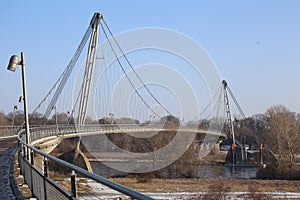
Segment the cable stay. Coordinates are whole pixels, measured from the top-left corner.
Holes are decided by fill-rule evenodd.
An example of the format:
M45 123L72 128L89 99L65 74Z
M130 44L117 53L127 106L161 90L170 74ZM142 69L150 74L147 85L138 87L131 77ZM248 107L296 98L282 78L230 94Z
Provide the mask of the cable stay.
M86 120L89 103L89 99L95 62L97 58L97 53L99 30L103 31L103 39L106 39L109 51L111 50L119 67L115 67L120 71L117 73L122 73L133 89L136 95L136 101L149 111L150 111L152 116L161 118L160 114L151 107L152 103L154 103L160 107L166 114L173 116L169 110L163 105L150 89L137 72L118 42L116 38L100 13L95 13L92 18L86 31L79 45L72 58L63 72L45 97L34 111L34 113L44 105L46 108L42 118L48 119L55 105L56 106L57 102L62 104L61 108L65 109L67 105L71 105L67 113L69 117L75 119L78 126L84 125ZM65 87L69 87L69 80L74 69L84 49L87 51L87 56L85 62L85 69L82 82L76 95L75 103L68 103L66 95L62 99L61 95ZM217 109L219 109L218 105L212 105L216 102L217 96L220 92L222 87L220 87L212 97L206 107L202 110L198 116L209 113L209 117ZM235 99L231 90L227 86L227 82L224 88L226 90L227 102L228 98L227 91L237 105L243 116L245 116L240 106ZM134 81L129 77L128 70L132 71L137 81L140 83L141 87L137 88ZM232 125L232 118L230 113L229 102L228 103L227 114ZM109 94L110 88L104 84L105 88L103 90ZM84 48L87 44L88 39L89 43L87 50ZM145 115L145 113L137 113L140 115ZM110 82L115 78L110 78ZM208 111L209 107L213 110ZM46 105L49 101L50 99L50 104ZM140 88L144 88L141 92ZM77 116L73 116L75 112ZM105 105L104 100L102 105ZM70 98L71 94L67 97ZM119 53L122 56L118 56Z
M197 117L194 118L194 120L196 120L200 118L210 107L216 98L218 93L219 95L221 90L221 85L216 91L213 96L210 100L208 104L201 110ZM215 110L217 103L210 112L205 119L209 118ZM219 102L218 100L217 102Z
M241 114L242 118L246 118L246 116L243 111L240 105L233 94L229 86L227 84L227 90L229 93L234 102L238 109L240 114Z
M114 42L117 46L122 55L125 59L127 63L138 79L142 85L154 100L164 111L170 115L172 115L170 111L166 109L154 95L147 86L138 74L129 60L119 44L116 39L112 33L112 32L105 21L104 19L103 22L109 33ZM151 107L142 96L138 90L137 90L127 74L125 69L120 60L116 52L113 48L113 46L104 28L101 23L101 27L105 35L106 39L108 42L110 47L114 54L115 58L120 66L125 76L129 82L131 86L142 101L151 112L158 117L163 117L158 114L158 113L154 111Z
M116 51L113 48L112 43L111 43L105 30L102 25L101 27L102 29L110 46L113 53L124 74L129 83L134 90L138 96L146 106L149 110L151 110L152 113L159 117L161 117L158 113L154 111L151 107L142 96L140 93L135 87L133 83L130 79L118 56L117 55Z
M119 59L111 41L113 41L117 46L117 48L125 59L128 64L142 86L156 103L167 113L170 115L172 115L170 111L165 107L162 104L154 95L143 81L132 65L119 44L117 40L110 29L100 13L95 13L79 45L72 58L63 72L48 93L34 110L33 113L36 113L37 111L42 109L42 105L45 109L43 113L43 118L48 119L54 107L57 103L67 83L69 84L68 81L86 45L89 38L91 39L88 46L87 55L85 66L85 71L83 77L83 81L81 85L79 94L77 96L76 100L75 105L72 106L72 110L67 113L72 113L69 117L73 117L74 112L78 113L77 124L80 126L84 124L86 119L88 103L90 93L90 89L92 81L93 72L95 61L97 58L97 53L99 30L99 26L100 26L104 34L117 61L120 66L122 71L125 75L129 83L136 93L138 97L143 103L152 113L158 117L162 117L153 109L142 95L134 85L132 81L129 77L124 67ZM110 37L114 40L110 40L108 34L105 30L108 30ZM104 23L104 27L100 22L100 21Z
M44 99L45 100L50 95L57 85L59 82L59 84L47 108L44 114L44 118L48 118L49 117L52 110L52 108L56 103L66 83L69 78L72 71L77 62L79 57L81 54L83 49L86 44L88 39L90 36L93 29L94 24L93 26L95 15L98 13L96 13L91 21L89 26L86 31L77 49L69 63L64 71L48 94ZM44 102L42 101L39 105L38 107Z

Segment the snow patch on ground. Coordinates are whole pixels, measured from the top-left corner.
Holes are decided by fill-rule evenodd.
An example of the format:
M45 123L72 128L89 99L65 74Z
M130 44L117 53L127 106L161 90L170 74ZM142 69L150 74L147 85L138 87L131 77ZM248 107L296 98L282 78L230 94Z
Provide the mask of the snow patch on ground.
M106 200L125 199L132 199L127 196L105 186L92 180L87 180L86 184L91 188L91 191L85 192L87 193L82 193L78 195L78 199L89 200L97 200L101 199ZM278 192L251 193L247 192L231 192L227 193L222 193L225 199L245 200L249 198L249 195L254 195L258 197L261 196L270 196L277 199L300 199L300 193ZM206 195L219 195L217 194L208 194L205 192L182 192L178 193L174 192L174 193L170 192L170 193L166 192L162 193L153 193L149 192L144 194L151 197L155 199L168 200L177 200L181 199L183 200L200 198Z

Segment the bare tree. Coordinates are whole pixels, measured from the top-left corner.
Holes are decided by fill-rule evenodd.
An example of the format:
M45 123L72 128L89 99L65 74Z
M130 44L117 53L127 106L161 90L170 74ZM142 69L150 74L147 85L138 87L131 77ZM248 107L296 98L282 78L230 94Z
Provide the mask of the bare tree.
M9 123L7 118L4 112L0 112L0 125L8 125Z
M266 115L268 124L265 140L267 147L273 151L277 155L277 159L279 163L279 168L283 174L286 172L290 173L295 165L295 159L297 155L300 151L299 143L300 139L298 118L296 114L292 112L282 105L277 105L279 106L274 106L270 108L266 111ZM290 171L285 171L288 169Z

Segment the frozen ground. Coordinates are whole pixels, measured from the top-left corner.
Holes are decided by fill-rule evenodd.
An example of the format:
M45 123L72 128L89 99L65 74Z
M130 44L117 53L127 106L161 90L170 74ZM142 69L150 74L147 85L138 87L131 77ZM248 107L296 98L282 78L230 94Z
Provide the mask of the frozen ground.
M87 180L87 185L91 186L91 190L85 194L80 194L78 199L91 200L96 200L101 199L105 200L124 199L130 199L130 197L126 196L115 191L101 184L95 182L91 180ZM264 197L272 197L275 199L300 199L300 193L282 192L262 192L258 193L258 192L254 193L244 192L230 192L221 194L225 196L225 199L232 199L241 200L248 199L250 194L250 196L258 199ZM217 196L222 193L212 193L208 194L203 192L174 192L154 193L148 192L143 194L145 194L155 199L169 200L190 199L197 199L205 196L209 197Z

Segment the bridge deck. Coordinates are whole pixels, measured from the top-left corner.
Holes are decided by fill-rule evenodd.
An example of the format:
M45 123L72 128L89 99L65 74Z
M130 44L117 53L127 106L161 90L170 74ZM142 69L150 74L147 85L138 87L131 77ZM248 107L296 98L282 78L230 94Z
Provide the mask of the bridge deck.
M0 156L10 148L16 145L17 145L18 141L17 136L11 136L13 137L8 137L0 138Z
M16 136L12 136L14 137L10 137L0 138L0 199L18 199L22 198L22 195L19 190L14 175L14 165L15 155L17 148L17 143L18 141Z

